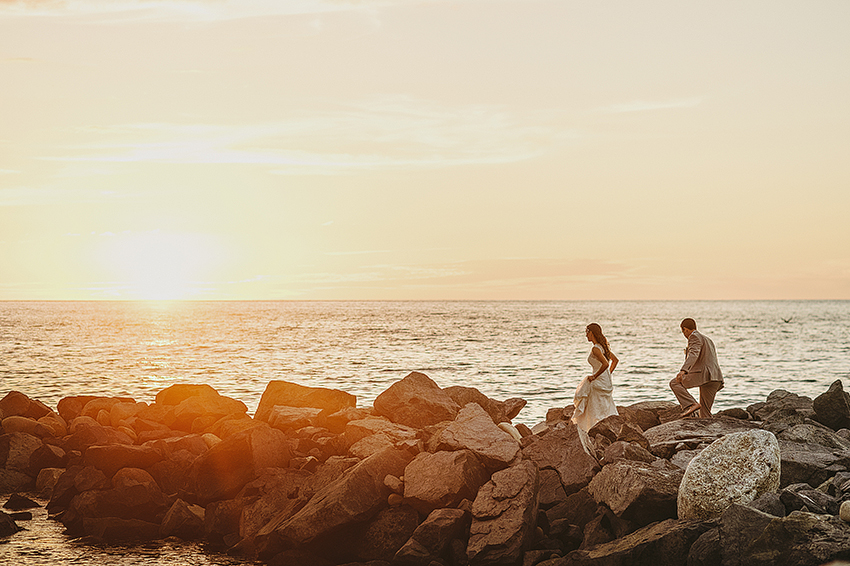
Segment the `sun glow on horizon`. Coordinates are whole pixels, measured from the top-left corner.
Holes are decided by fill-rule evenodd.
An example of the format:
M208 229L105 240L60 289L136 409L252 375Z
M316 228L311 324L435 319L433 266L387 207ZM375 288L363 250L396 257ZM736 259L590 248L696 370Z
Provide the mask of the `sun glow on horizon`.
M199 234L156 231L109 234L101 252L101 260L114 277L117 285L110 292L123 299L159 301L191 299L204 293L207 285L203 281L213 266L222 256L222 251L210 238Z

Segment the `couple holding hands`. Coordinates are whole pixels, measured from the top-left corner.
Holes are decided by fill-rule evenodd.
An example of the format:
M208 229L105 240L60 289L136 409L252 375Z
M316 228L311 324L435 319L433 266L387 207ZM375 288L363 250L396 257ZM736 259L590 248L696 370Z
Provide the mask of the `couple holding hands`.
M683 409L682 417L690 416L699 411L701 418L711 418L711 408L717 392L723 387L723 378L717 359L715 347L711 339L696 330L696 322L689 317L681 322L680 327L688 342L685 352L685 361L677 375L670 381L669 385ZM576 389L574 401L575 409L571 420L585 433L598 422L608 416L618 414L612 395L613 387L611 374L619 362L617 356L613 354L600 326L593 322L586 327L586 337L593 344L588 359L593 373L584 378ZM687 389L699 386L700 402L696 401Z

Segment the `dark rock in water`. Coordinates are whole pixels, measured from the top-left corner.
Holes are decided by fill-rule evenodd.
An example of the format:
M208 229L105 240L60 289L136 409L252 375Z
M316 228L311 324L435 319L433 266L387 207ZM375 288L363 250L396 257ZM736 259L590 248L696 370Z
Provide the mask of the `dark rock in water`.
M3 506L3 508L15 511L26 510L24 509L41 508L40 504L24 496L17 494L12 494Z
M452 540L467 538L471 517L468 512L458 509L437 509L431 513L415 530L409 539L395 555L393 563L399 566L429 566L434 560L444 560Z
M669 519L645 527L621 538L591 548L573 551L554 563L558 566L574 566L594 564L610 566L685 566L689 550L695 541L710 528L710 523Z
M330 414L349 408L354 408L356 404L356 397L346 392L334 389L310 387L284 381L270 381L267 386L262 396L254 419L266 422L273 408L278 405L290 407L302 407L316 408L326 411Z
M159 531L160 537L165 538L171 536L175 536L184 540L194 540L201 539L205 533L204 525L205 511L202 507L195 505L191 505L180 499L177 499L166 513L161 524Z
M665 519L677 517L677 500L679 485L683 476L682 470L664 470L642 462L619 460L604 467L593 479L588 486L588 491L598 503L604 503L619 517L642 526Z
M395 383L378 395L374 402L374 408L380 414L397 423L421 429L441 422L454 420L460 409L459 405L429 377L419 372L412 372L403 379Z
M34 486L33 478L27 474L19 471L0 468L0 493L10 493L31 490Z
M336 481L315 494L301 510L280 525L273 525L271 529L264 527L257 535L257 549L261 555L272 556L287 548L303 546L330 532L352 524L365 521L372 517L385 506L390 490L384 485L384 478L388 475L400 476L413 457L408 451L391 448L387 448L360 462Z
M467 554L471 566L497 564L513 564L519 560L524 550L528 548L535 532L539 506L538 502L539 474L537 466L532 462L524 460L510 468L494 473L490 481L479 490L472 507L472 519Z
M464 499L473 500L479 489L487 480L488 476L483 465L475 454L467 449L457 451L442 451L434 453L423 452L417 455L404 471L404 496L406 501L425 516L437 508L454 507Z
M84 531L90 536L110 542L145 541L158 539L160 525L139 519L124 519L112 517L84 519Z
M722 550L720 538L720 528L716 527L710 529L701 535L694 543L689 550L687 560L687 566L721 566L722 562Z
M11 535L21 530L15 521L7 514L3 512L0 512L0 538L6 537Z
M523 457L536 463L540 469L552 469L558 472L564 489L567 494L574 493L588 484L600 468L599 464L593 456L587 454L582 445L578 433L577 427L570 422L560 427L550 431L522 450Z
M841 380L835 380L827 391L814 399L813 404L813 409L815 413L814 419L819 422L836 431L842 428L850 427L850 394L844 391Z
M33 516L31 512L25 511L20 511L9 514L14 521L28 521L32 520Z

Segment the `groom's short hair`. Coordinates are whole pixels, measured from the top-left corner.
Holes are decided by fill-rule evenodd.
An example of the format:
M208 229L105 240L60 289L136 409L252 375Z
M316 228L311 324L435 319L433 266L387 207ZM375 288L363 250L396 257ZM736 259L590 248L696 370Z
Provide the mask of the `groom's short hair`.
M683 328L692 330L696 330L697 326L695 320L691 318L686 318L684 319L683 319L680 325L682 329Z

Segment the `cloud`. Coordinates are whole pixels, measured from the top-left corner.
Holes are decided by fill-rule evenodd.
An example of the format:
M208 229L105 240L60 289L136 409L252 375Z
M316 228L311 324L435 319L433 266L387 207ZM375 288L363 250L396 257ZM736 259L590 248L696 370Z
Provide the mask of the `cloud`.
M120 163L124 162L268 165L270 172L278 174L332 174L355 171L394 168L429 168L459 165L508 163L529 159L578 136L555 125L551 115L515 115L498 106L487 105L443 106L405 96L385 96L332 109L305 111L273 123L235 125L152 123L85 128L79 132L96 140L90 143L62 148L62 155L41 157L55 161Z
M346 11L366 11L402 3L420 3L425 0L0 0L0 14L40 16L78 16L105 17L114 19L136 21L192 21L209 22L253 17L319 14Z
M32 188L28 187L15 187L11 188L0 188L0 207L11 206L56 205L74 203L80 203L103 202L104 198L123 198L118 192L89 189Z
M602 112L609 113L619 113L638 112L687 108L692 108L699 105L704 101L703 97L692 97L694 98L677 99L662 101L649 101L637 100L625 103L608 106L601 109Z

